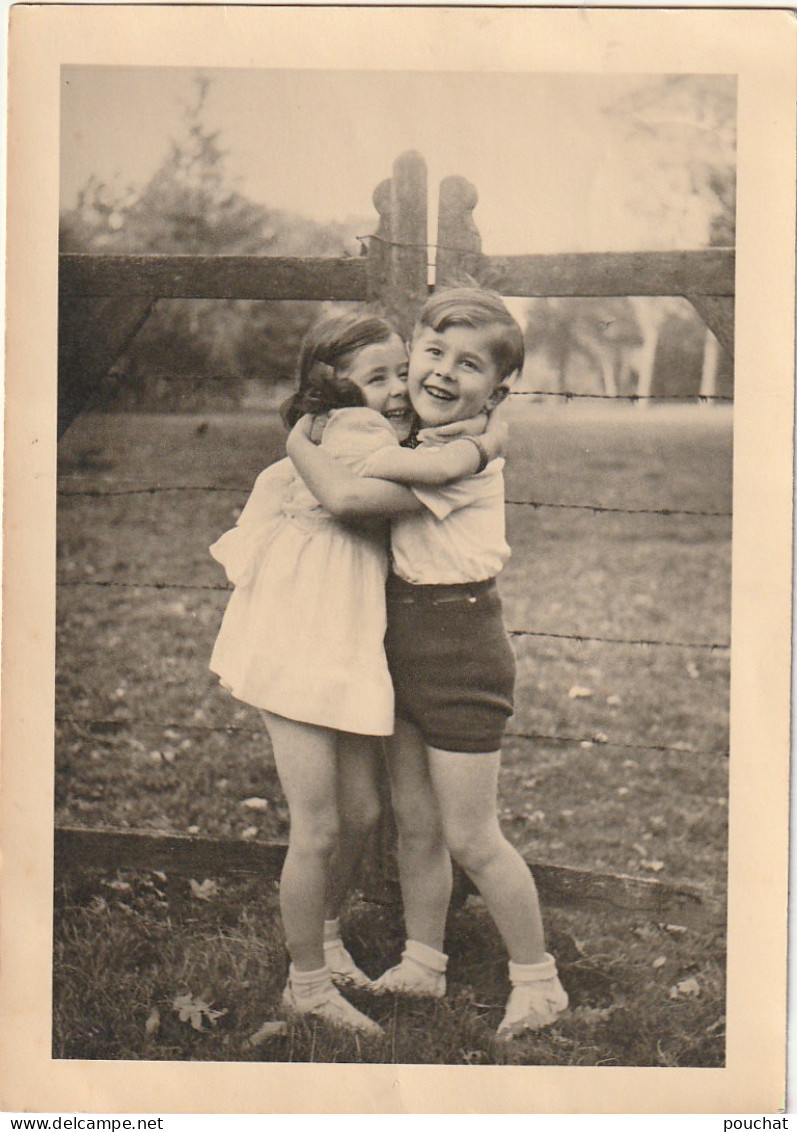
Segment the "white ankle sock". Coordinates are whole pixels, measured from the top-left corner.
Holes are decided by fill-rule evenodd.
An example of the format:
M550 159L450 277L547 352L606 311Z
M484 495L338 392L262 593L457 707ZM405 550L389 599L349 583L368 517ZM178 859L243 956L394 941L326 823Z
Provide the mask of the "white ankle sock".
M514 985L527 984L539 981L549 980L555 978L557 974L557 969L554 957L546 953L544 960L535 964L520 964L510 960L508 964L510 982Z
M405 949L402 955L402 960L409 960L421 967L439 974L444 974L447 968L448 956L437 950L416 940L408 939L405 945Z
M341 940L340 918L330 920L325 920L323 928L323 938L324 942L329 942Z
M298 971L291 962L289 970L289 980L291 989L298 999L311 999L331 983L331 973L326 966L314 971Z

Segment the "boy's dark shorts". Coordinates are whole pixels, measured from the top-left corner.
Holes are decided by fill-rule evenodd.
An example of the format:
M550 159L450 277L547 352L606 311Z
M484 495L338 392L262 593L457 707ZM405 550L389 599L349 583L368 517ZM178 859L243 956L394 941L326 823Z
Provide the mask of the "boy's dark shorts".
M387 586L387 630L385 646L396 697L396 716L417 725L427 745L444 750L469 753L487 753L500 749L507 720L514 712L515 656L503 623L501 600L494 580L454 585L413 585L391 574Z

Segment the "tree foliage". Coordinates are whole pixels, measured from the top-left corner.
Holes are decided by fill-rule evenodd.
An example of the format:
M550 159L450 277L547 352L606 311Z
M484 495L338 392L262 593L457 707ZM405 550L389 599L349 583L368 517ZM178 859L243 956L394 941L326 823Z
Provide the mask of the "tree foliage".
M300 255L344 255L356 250L353 225L325 224L253 202L230 183L219 134L206 126L204 111L210 80L202 77L196 81L195 98L185 110L181 133L172 142L161 164L143 188L107 184L92 176L79 194L76 207L61 215L60 243L61 251L115 254ZM157 404L161 407L190 407L239 399L246 378L270 382L291 379L301 337L318 309L317 303L295 301L179 300L160 301L121 363L123 402L129 405Z
M635 193L626 202L628 207L646 216L657 238L670 246L733 245L735 237L736 168L736 77L731 75L665 75L645 82L605 109L620 134L628 162L637 172Z

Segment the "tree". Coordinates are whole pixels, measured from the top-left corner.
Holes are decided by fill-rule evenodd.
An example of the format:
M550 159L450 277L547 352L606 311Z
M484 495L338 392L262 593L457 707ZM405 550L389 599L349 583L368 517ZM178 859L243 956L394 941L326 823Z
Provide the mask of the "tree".
M574 375L573 361L579 356L586 364L601 392L611 395L624 391L621 387L626 379L625 356L629 348L639 346L642 338L631 303L626 298L539 298L529 304L525 329L525 339L529 353L542 352L547 356L557 375L557 392L584 392Z
M211 80L201 76L196 82L193 101L186 107L180 135L172 140L161 164L143 188L105 184L92 176L80 193L75 208L61 216L60 241L61 251L121 253L277 255L342 255L352 250L360 222L322 224L250 201L230 184L219 134L205 124L206 102ZM191 408L209 401L239 399L247 377L273 382L292 378L300 339L318 309L318 303L178 299L159 302L122 361L124 400L127 405L156 404L162 407Z
M736 112L736 80L734 75L668 75L645 83L606 107L605 112L620 133L629 167L635 172L636 190L626 203L632 209L647 216L651 231L664 246L733 245L735 229Z

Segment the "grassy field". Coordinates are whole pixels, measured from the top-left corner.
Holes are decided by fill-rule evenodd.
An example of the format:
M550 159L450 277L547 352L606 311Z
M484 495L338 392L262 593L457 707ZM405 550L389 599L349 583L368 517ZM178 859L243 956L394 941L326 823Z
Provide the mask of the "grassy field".
M725 516L614 513L589 508L730 512L732 416L725 408L548 407L518 399L512 404L512 451L507 480L508 530L513 556L501 582L509 628L552 636L517 635L518 699L501 775L501 817L508 836L528 858L689 884L721 904L725 888L729 653L701 646L729 641L731 521ZM502 948L477 900L451 915L451 990L444 1004L380 1002L363 1006L387 1026L385 1040L368 1043L301 1023L253 1047L247 1040L267 1018L276 1018L285 964L273 885L225 881L199 890L172 876L93 874L59 884L56 901L54 1055L65 1057L651 1065L717 1065L723 1060L723 951L720 931L679 931L616 912L548 910L550 937L575 1009L552 1030L503 1050L490 1039L506 989ZM62 442L59 471L56 821L62 824L164 830L237 838L285 839L288 818L258 714L220 692L206 665L226 598L221 572L206 548L235 518L258 471L282 452L282 430L273 415L164 417L119 414L78 419ZM397 911L355 902L347 928L365 969L375 974L398 955L402 935ZM584 640L591 637L677 642L677 646ZM196 1026L173 1005L187 994Z

